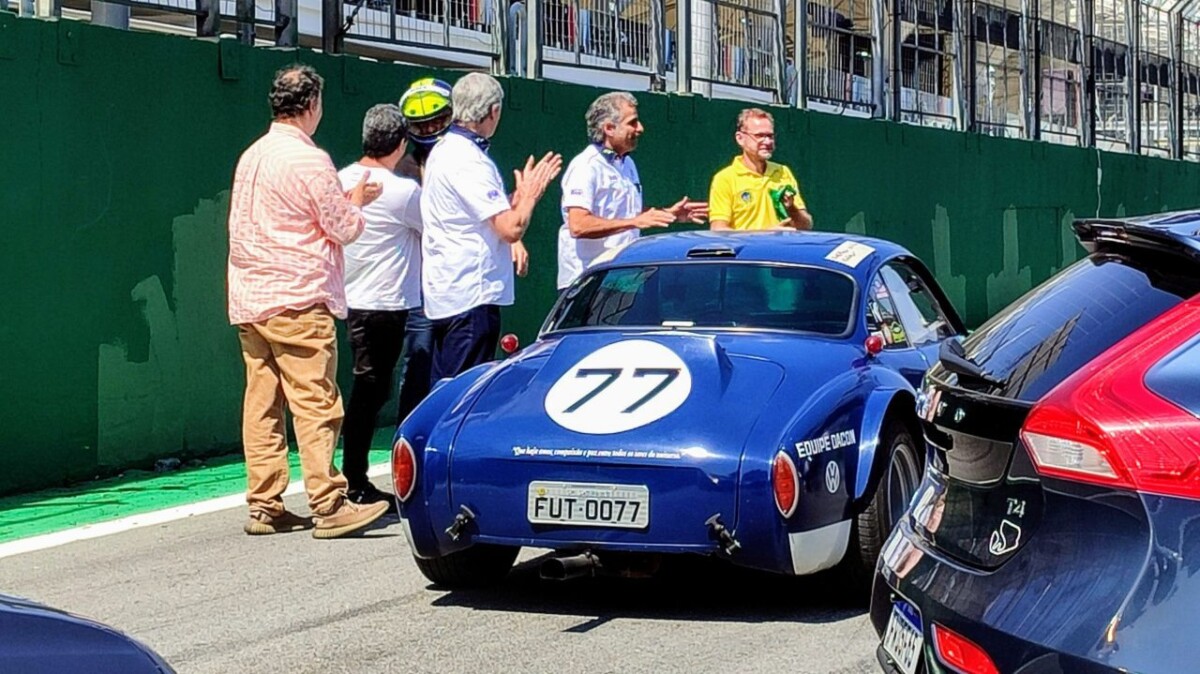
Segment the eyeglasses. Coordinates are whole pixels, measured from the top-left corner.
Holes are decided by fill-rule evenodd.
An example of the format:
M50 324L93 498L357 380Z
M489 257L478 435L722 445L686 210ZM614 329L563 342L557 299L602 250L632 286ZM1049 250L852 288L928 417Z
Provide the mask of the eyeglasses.
M775 139L775 135L773 132L751 133L743 131L738 132L750 137L759 142Z

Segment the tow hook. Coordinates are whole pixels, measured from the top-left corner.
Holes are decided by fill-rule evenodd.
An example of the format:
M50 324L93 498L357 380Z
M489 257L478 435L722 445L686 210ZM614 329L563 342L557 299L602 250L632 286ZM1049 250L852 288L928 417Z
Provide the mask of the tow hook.
M721 515L718 513L712 516L704 522L709 529L711 534L716 538L725 554L730 555L735 551L740 548L740 544L733 536L720 520Z
M461 504L459 514L456 515L453 523L444 532L454 541L459 541L463 530L467 524L476 518L476 514L466 506Z

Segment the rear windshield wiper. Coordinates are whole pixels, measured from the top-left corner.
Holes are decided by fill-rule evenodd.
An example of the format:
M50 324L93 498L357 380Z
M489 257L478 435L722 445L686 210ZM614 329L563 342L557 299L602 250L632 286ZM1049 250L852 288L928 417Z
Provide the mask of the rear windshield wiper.
M992 377L980 366L968 358L962 345L957 339L951 338L944 341L939 350L939 360L946 369L957 374L961 377L967 377L995 387L1004 387L1007 382Z

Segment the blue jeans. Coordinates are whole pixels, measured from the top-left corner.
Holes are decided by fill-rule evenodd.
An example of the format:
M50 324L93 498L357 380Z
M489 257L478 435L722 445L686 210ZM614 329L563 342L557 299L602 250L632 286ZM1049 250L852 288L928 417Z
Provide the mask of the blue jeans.
M433 380L431 376L433 349L433 333L432 322L426 317L422 307L408 311L404 341L404 355L402 361L402 383L400 391L398 424L401 424L412 411L428 394Z

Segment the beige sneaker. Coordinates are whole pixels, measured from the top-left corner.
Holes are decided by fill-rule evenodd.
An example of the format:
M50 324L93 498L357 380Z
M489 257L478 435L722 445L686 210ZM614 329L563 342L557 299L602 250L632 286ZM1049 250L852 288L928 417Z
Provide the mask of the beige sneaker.
M319 539L328 539L340 537L366 527L384 515L388 509L388 503L384 501L368 504L357 504L343 498L342 505L330 514L316 517L316 523L313 533L313 537Z
M285 510L281 515L273 516L262 513L253 513L244 525L244 532L250 535L266 535L298 531L313 527L313 519L298 516Z

